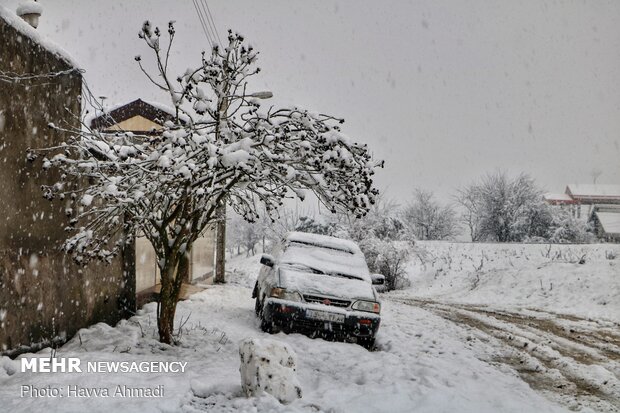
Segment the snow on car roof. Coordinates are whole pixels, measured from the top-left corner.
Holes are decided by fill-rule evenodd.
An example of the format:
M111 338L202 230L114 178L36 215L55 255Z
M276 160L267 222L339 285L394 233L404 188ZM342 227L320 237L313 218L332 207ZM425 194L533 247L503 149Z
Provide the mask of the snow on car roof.
M327 248L343 251L352 254L357 254L361 253L360 249L354 242L330 236L301 232L291 232L286 235L286 239L291 242L296 242L304 244Z
M340 245L328 243L310 243L311 239L293 237L293 239L287 238L289 242L282 255L280 261L285 264L295 265L296 264L318 270L323 273L356 277L367 282L371 282L369 271L364 256L356 245L348 240L349 248L345 249ZM356 250L360 253L354 253L350 250ZM343 241L336 238L333 239Z

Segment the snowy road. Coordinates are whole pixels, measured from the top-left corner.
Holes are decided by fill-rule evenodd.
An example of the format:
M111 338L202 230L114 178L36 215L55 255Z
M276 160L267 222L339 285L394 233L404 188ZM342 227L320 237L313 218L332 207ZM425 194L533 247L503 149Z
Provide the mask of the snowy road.
M605 314L615 314L615 302L605 296L614 297L615 262L591 259L591 267L560 263L552 268L535 263L532 277L522 271L514 278L504 269L482 274L481 288L489 289L497 284L497 292L485 293L482 297L468 295L442 296L443 290L438 288L434 295L421 288L426 283L418 279L414 288L383 295L382 321L377 340L377 351L370 352L358 345L313 339L297 334L268 335L260 331L251 294L258 268L258 257L237 260L226 286L211 286L178 305L177 319L179 346L165 346L157 341L154 303L148 304L136 316L113 327L101 323L84 330L56 352L60 357L79 357L84 361L186 361L189 369L183 374L36 374L19 372L19 363L5 357L0 359L0 411L23 412L39 411L60 412L141 412L319 412L342 413L365 411L380 412L453 413L591 412L614 413L620 412L620 329L616 321L603 321ZM298 375L304 398L284 406L269 395L245 398L240 387L238 343L248 337L271 338L288 344L298 354ZM76 385L114 389L119 384L130 386L164 385L166 398L43 398L21 397L20 390L23 385L68 387ZM563 289L556 279L553 291L528 291L522 284L538 286L530 280L541 275L538 266L548 274L569 274L571 281L588 274L589 295L579 295L577 286L569 297L581 298L578 315L561 315L550 309L540 310L543 304L553 304L564 312L564 301L551 299ZM463 277L460 262L452 261L455 277L429 275L429 280L457 286L462 282L470 294L480 292L469 288L469 278ZM505 293L513 290L531 297L528 308L522 308L513 300L504 307L498 300L513 297ZM459 298L496 300L488 305L458 304ZM522 252L528 261L547 260L542 255ZM595 297L596 305L587 306L582 297ZM37 354L42 357L49 356L49 348ZM593 274L605 282L593 283ZM472 259L464 253L464 263ZM423 299L415 294L428 293Z
M427 299L407 299L393 299L398 302L423 309L461 326L468 334L466 341L477 340L484 345L476 346L480 358L494 365L514 369L525 382L548 398L557 401L571 410L586 406L598 412L620 412L620 327L617 323L591 320L532 309L515 312L480 305L445 303Z
M184 322L179 346L166 346L157 342L154 321L155 304L148 304L140 314L114 327L101 324L85 329L56 353L62 357L79 357L83 360L141 361L148 360L189 362L185 374L49 374L19 373L19 363L6 358L0 359L0 411L23 412L41 411L56 412L99 412L122 411L126 413L150 411L161 412L324 412L341 413L365 411L380 412L467 412L476 413L567 412L568 408L546 398L535 391L512 370L494 360L485 359L486 352L494 352L497 347L489 345L489 339L469 332L426 304L385 301L377 351L371 352L357 345L313 339L297 334L269 336L259 330L250 296L251 288L229 285L211 287L179 304L177 319ZM240 384L238 342L246 337L267 337L287 343L298 355L298 374L304 397L288 405L282 405L269 395L252 398L243 397ZM129 386L164 385L166 394L164 399L132 398L44 398L22 397L19 392L23 385L68 387L75 385L113 389L118 383ZM47 348L39 353L43 358L50 354Z

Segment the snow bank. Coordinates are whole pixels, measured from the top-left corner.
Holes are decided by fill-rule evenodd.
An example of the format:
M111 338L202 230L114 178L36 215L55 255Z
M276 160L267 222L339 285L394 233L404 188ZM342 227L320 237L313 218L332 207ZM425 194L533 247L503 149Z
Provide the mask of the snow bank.
M501 306L513 309L534 308L586 318L601 319L620 322L620 244L589 244L579 245L459 243L428 241L421 241L416 244L407 271L412 284L410 289L392 294L432 298L447 301L472 304Z
M243 340L240 344L239 350L241 361L240 370L243 390L248 397L257 396L263 391L272 395L283 403L289 403L302 397L301 387L296 376L296 353L286 344L275 340L250 338Z

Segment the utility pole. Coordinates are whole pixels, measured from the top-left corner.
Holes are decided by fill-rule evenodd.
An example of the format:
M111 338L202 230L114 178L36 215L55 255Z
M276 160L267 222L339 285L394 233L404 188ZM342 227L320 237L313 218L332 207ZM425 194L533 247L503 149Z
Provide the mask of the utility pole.
M216 229L216 255L215 272L214 283L225 283L225 258L226 236L226 204L225 199L217 208L216 214L218 218Z
M218 220L216 226L216 243L215 266L214 283L225 283L225 264L226 242L226 197L223 197L216 209L216 215ZM224 94L220 99L218 103L218 116L216 128L216 138L218 141L221 137L221 132L220 127L222 119L227 119L228 115L229 101L229 83L225 82L223 90ZM244 94L240 99L245 99L249 97L260 99L269 99L274 95L269 91L262 91L249 94ZM228 56L224 62L224 69L227 73L227 68Z
M216 212L217 221L216 230L216 257L214 283L225 283L225 264L226 242L226 197L223 197L217 207ZM220 140L220 127L222 118L227 118L228 104L228 83L226 83L224 89L224 95L218 105L218 123L216 126L216 140ZM226 70L226 59L224 69Z

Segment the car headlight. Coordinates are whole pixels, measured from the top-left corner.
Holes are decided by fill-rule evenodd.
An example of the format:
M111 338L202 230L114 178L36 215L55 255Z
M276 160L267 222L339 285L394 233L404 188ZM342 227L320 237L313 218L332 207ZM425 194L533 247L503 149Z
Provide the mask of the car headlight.
M378 302L366 301L357 301L353 303L352 308L353 309L362 311L371 312L379 314L380 312L380 305Z
M279 288L275 287L277 288L272 288L270 293L270 297L277 298L290 301L301 302L302 300L301 294L296 291L288 291L283 288Z

